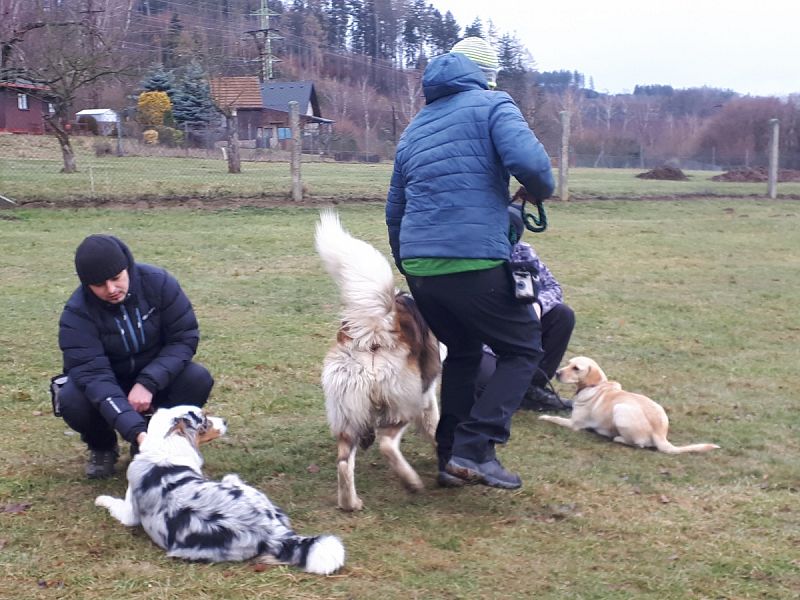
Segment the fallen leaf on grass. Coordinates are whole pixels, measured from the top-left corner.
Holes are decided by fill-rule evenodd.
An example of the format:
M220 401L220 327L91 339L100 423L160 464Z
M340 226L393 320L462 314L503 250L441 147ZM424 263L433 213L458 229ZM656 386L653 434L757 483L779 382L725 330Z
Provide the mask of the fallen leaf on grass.
M663 495L663 494L659 496L659 500L662 504L666 504L671 502L671 499L665 495Z
M0 509L0 513L1 512L13 514L20 514L24 513L27 509L31 507L31 503L13 503L2 506Z
M0 539L0 550L1 550L7 545L8 541L5 539Z
M320 471L320 467L318 465L314 464L310 464L307 468L307 472L312 473L317 473Z

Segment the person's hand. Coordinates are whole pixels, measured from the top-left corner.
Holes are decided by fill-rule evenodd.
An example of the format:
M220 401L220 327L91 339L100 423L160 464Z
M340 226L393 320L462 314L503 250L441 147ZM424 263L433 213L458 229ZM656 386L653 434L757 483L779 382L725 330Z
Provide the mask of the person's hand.
M143 413L150 409L152 401L153 395L143 384L136 383L129 392L128 396L128 400L132 407L139 413Z
M141 446L147 435L147 433L145 432L140 432L137 436L136 441L137 445L141 447Z

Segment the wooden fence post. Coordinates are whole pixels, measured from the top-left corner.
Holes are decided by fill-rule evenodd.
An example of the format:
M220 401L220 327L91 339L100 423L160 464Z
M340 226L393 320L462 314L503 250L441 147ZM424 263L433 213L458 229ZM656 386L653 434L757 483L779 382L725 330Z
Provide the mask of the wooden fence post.
M562 130L560 154L559 167L559 196L561 201L568 201L569 197L568 181L569 161L570 115L568 111L560 111L560 117Z
M290 165L292 181L292 201L302 201L302 185L300 169L301 139L299 121L299 103L296 101L289 101L289 106L290 124L292 137Z
M777 198L777 188L779 161L779 122L777 118L769 119L770 129L770 148L769 157L768 180L768 196L772 199Z

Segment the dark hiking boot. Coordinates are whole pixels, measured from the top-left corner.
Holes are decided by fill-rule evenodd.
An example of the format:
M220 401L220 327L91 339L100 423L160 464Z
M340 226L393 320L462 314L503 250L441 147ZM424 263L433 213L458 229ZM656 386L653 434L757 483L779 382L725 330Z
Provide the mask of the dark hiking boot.
M101 479L111 477L114 473L114 466L119 455L118 449L106 450L96 450L89 448L89 457L85 468L86 476L90 479Z
M469 459L453 456L445 467L446 472L466 482L483 484L492 487L507 489L518 489L522 484L519 476L506 470L496 458L482 463L478 463Z
M572 404L569 400L564 400L554 391L534 385L527 390L520 406L520 410L527 410L539 412L553 412L570 411L572 408Z
M436 481L439 486L449 488L462 487L468 482L453 475L452 475L445 470L439 470Z

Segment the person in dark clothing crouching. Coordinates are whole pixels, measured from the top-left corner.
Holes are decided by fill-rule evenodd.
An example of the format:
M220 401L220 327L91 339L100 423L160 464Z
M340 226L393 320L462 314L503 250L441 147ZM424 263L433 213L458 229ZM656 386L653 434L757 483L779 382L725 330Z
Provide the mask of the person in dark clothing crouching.
M572 409L570 401L562 399L552 388L548 389L549 382L553 377L567 349L575 324L575 315L573 309L564 302L562 289L558 281L533 248L521 239L525 230L519 205L513 204L508 208L511 226L510 237L514 245L512 249L512 259L530 264L531 270L537 274L536 299L533 306L541 323L541 343L544 354L536 370L520 405L519 409L543 412L564 411ZM477 384L478 393L481 393L496 367L496 356L489 346L484 345L484 354L481 361Z
M59 411L66 423L81 435L90 452L85 474L92 479L112 476L119 453L116 433L131 444L131 455L135 454L146 433L148 415L158 408L188 404L200 407L206 403L215 382L206 368L193 361L199 339L199 328L191 303L174 277L162 268L136 262L125 243L112 235L90 235L81 242L75 253L75 268L81 284L67 301L59 320L59 345L63 355L63 367L67 380L58 392Z

